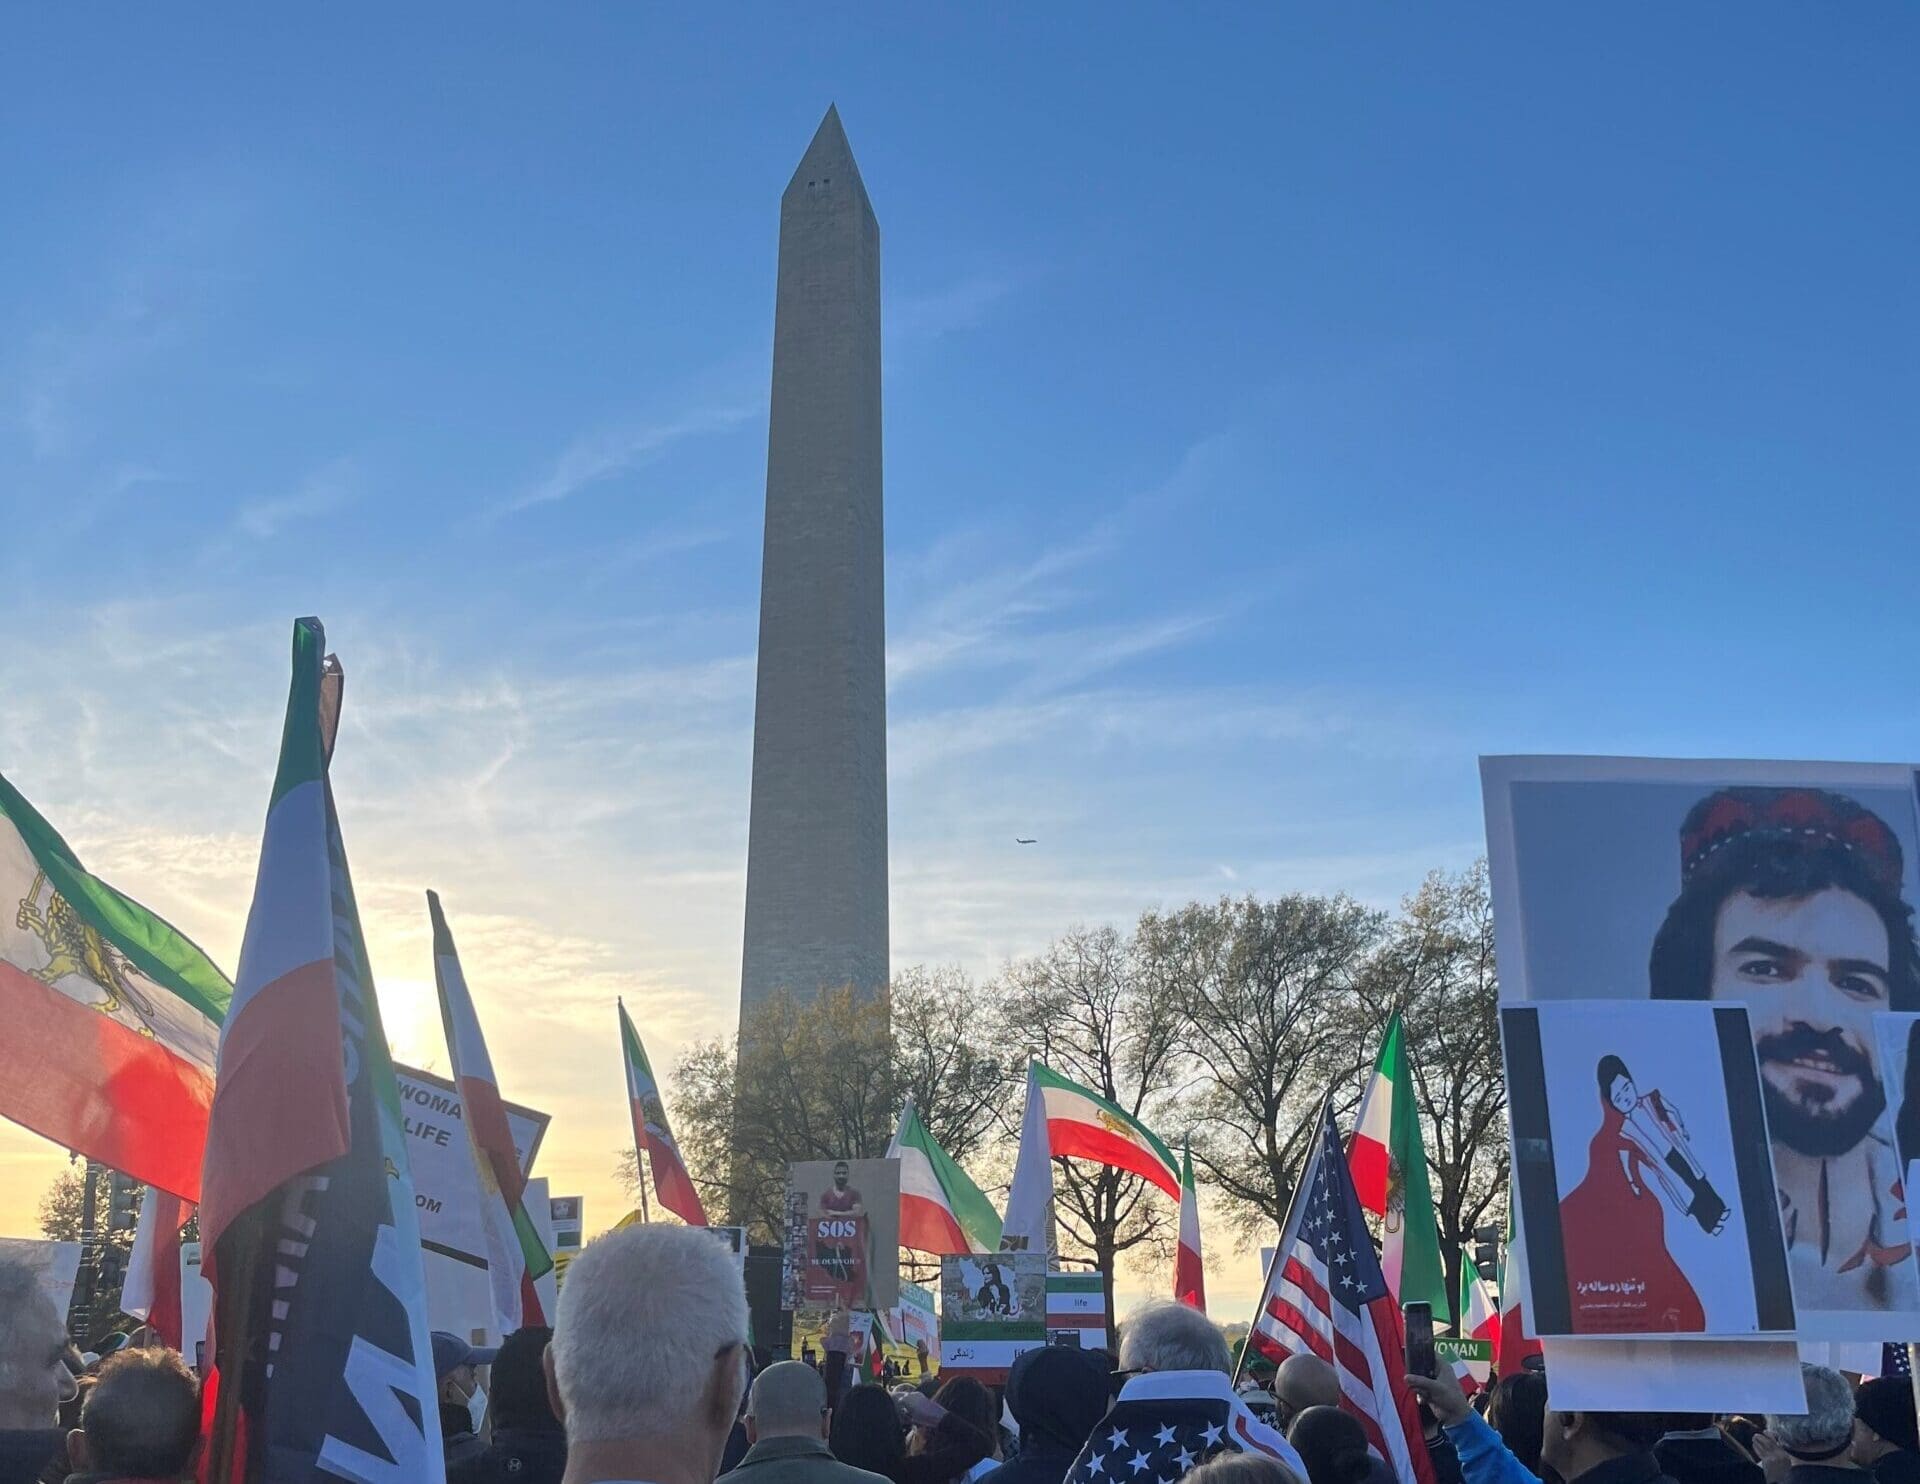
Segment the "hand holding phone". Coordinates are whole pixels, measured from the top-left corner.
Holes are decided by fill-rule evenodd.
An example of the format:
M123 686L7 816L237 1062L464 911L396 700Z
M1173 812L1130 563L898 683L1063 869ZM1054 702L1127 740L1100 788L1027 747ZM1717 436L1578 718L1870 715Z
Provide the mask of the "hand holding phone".
M1436 1375L1436 1360L1431 1305L1424 1302L1414 1302L1403 1305L1406 1370L1410 1374L1431 1378Z

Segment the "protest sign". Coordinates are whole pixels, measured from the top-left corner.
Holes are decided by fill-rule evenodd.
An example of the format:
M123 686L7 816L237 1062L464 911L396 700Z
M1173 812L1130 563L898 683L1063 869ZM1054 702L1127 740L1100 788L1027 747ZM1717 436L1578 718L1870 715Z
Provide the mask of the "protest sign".
M1102 1273L1095 1271L1054 1271L1046 1275L1048 1344L1088 1349L1111 1349Z
M201 1243L185 1242L180 1245L182 1335L182 1353L197 1370L203 1370L204 1346L212 1313L213 1293L211 1285L201 1273Z
M1538 1337L1603 1334L1641 1337L1791 1335L1793 1306L1747 1014L1743 1008L1705 1003L1587 1001L1509 1007L1501 1012L1517 1189L1528 1239L1531 1328Z
M939 1318L941 1370L943 1374L968 1374L991 1384L1002 1382L1015 1357L1048 1342L1049 1306L1046 1253L1022 1252L981 1256L950 1256L942 1259Z
M1694 999L1747 1005L1759 1064L1799 1336L1819 1340L1901 1339L1920 1321L1920 1285L1914 1277L1889 1118L1881 1112L1871 1010L1920 1008L1909 905L1918 898L1913 770L1893 766L1550 757L1481 760L1502 1002L1560 999ZM1788 1406L1797 1380L1797 1349L1783 1342L1695 1340L1666 1360L1667 1341L1548 1340L1545 1348L1558 1402L1587 1409L1672 1407L1675 1382L1694 1408Z
M786 1254L782 1297L784 1309L844 1306L866 1310L892 1308L898 1301L899 1166L897 1160L807 1161L789 1166Z
M34 1272L40 1289L54 1305L64 1325L68 1317L82 1254L82 1244L77 1242L8 1237L0 1237L0 1260L21 1264Z

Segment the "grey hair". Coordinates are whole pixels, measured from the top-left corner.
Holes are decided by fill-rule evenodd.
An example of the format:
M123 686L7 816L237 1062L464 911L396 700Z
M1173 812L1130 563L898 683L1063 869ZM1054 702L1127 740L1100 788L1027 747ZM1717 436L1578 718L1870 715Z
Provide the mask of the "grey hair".
M1135 1310L1123 1327L1120 1356L1120 1369L1162 1371L1207 1370L1230 1373L1233 1365L1224 1335L1196 1308L1170 1300L1158 1300Z
M37 1380L46 1369L44 1357L29 1354L21 1333L23 1323L39 1309L41 1320L51 1314L55 1327L60 1326L61 1316L54 1313L54 1304L46 1297L35 1268L17 1260L0 1258L0 1399L11 1399Z
M827 1408L827 1397L823 1379L811 1366L802 1361L790 1360L769 1365L753 1381L746 1415L752 1419L760 1436L795 1434L805 1436L818 1434Z
M1293 1471L1275 1459L1250 1452L1231 1451L1218 1454L1188 1472L1181 1484L1305 1484Z
M1816 1454L1830 1452L1849 1440L1855 1413L1853 1392L1847 1381L1836 1371L1824 1366L1803 1363L1801 1369L1807 1405L1806 1413L1793 1415L1773 1414L1767 1417L1767 1431L1784 1447L1795 1454Z
M564 1409L567 1434L573 1442L612 1441L677 1431L696 1418L716 1361L728 1348L748 1343L748 1308L742 1276L731 1251L704 1229L659 1225L640 1225L605 1234L587 1245L571 1263L557 1309L551 1346L553 1373Z

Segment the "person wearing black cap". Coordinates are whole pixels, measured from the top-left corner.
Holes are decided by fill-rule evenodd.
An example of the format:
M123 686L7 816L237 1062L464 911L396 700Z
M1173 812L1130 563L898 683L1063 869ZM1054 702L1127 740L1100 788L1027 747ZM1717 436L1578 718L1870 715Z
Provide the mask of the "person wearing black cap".
M476 1348L452 1332L432 1331L431 1346L435 1368L445 1460L449 1468L477 1456L486 1447L478 1432L486 1410L486 1393L479 1382L478 1369L490 1365L497 1355L497 1350Z
M1920 1484L1920 1431L1916 1427L1916 1405L1910 1376L1891 1376L1866 1380L1856 1389L1851 1454L1855 1463L1871 1472L1879 1484Z
M547 1392L543 1359L553 1331L546 1326L527 1326L508 1336L499 1349L489 1374L490 1441L477 1455L448 1467L448 1484L559 1484L566 1468L567 1448L564 1427L554 1412Z

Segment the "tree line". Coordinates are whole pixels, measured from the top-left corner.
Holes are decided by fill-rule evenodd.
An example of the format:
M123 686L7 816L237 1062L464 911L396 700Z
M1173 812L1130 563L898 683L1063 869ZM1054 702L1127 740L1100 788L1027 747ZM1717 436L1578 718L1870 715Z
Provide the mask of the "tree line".
M1027 1060L1034 1056L1136 1115L1174 1145L1190 1139L1198 1182L1243 1250L1275 1239L1320 1099L1329 1095L1348 1129L1388 1019L1403 1014L1450 1291L1457 1291L1458 1255L1477 1229L1503 1217L1507 1162L1492 926L1485 862L1458 873L1435 872L1392 913L1339 894L1228 898L1146 913L1130 928L1076 928L983 981L955 969L908 969L877 997L840 990L806 1000L777 995L750 1014L735 1037L695 1043L672 1075L674 1128L709 1209L731 1212L757 1242L777 1241L784 1222L785 1166L794 1160L883 1157L901 1104L910 1095L933 1134L990 1195L1004 1196L1016 1150ZM1056 1213L1063 1253L1091 1258L1104 1271L1167 1261L1178 1217L1169 1201L1137 1176L1087 1163L1055 1161ZM625 1154L620 1175L631 1185L634 1156Z

